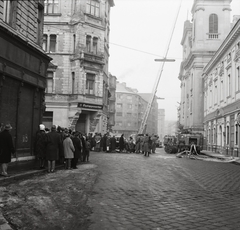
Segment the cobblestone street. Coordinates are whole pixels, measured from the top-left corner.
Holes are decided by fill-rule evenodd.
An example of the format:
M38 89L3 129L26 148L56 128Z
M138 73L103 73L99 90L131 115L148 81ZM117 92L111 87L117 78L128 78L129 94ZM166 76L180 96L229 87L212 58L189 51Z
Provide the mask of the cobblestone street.
M158 149L157 154L151 154L149 158L145 157L141 154L115 154L93 153L91 156L91 161L98 165L98 168L101 172L91 198L88 203L93 209L93 213L90 218L91 222L90 230L135 229L187 229L191 230L196 229L218 229L235 230L240 229L240 183L239 179L240 171L240 166L227 163L221 163L193 160L186 158L179 159L172 155L166 154L163 149Z
M60 168L54 173L49 174L43 171L38 174L28 174L24 177L14 178L5 181L1 180L0 193L0 229L19 229L31 230L35 229L62 230L163 230L196 230L240 230L240 183L239 179L240 165L229 163L188 159L190 158L178 158L173 154L166 154L163 149L157 149L157 153L146 157L141 154L91 152L89 163L80 164L76 170L65 170Z

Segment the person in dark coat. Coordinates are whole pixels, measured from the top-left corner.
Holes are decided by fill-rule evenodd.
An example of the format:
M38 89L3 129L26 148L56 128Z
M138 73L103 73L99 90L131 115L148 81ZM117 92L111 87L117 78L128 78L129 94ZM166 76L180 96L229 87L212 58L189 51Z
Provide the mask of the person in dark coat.
M7 177L9 176L7 172L8 167L8 163L12 162L11 161L11 154L13 154L15 153L15 149L13 143L12 137L10 133L10 132L12 128L10 124L6 124L3 131L0 134L0 160L1 168L2 170L1 175Z
M80 133L80 138L82 145L82 162L85 162L86 160L86 137Z
M107 134L104 134L103 138L101 140L102 151L106 152L107 148Z
M119 140L119 149L121 153L125 148L124 134L122 134Z
M45 165L46 155L46 137L45 126L42 124L39 125L39 130L37 131L35 140L34 149L35 154L39 161L40 167L40 169L44 169Z
M112 138L111 136L110 142L111 150L109 151L114 152L116 151L116 139L114 135Z
M76 131L73 135L72 140L75 150L74 153L74 159L73 157L71 165L73 169L77 169L77 164L80 157L81 157L82 147L81 141L79 137L79 132Z
M63 150L62 145L61 138L59 133L57 133L55 124L53 125L50 132L46 135L46 159L48 162L48 172L54 172L55 168L55 161L59 159L59 152L60 152L62 148Z

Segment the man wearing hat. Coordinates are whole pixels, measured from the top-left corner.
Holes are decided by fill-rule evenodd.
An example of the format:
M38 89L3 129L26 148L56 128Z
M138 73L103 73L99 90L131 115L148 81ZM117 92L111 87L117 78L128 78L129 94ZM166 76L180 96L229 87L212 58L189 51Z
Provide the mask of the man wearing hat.
M10 133L10 132L12 128L10 124L6 124L4 127L4 129L0 134L0 157L1 171L1 175L7 177L9 176L7 172L8 164L9 163L11 162L11 154L13 154L15 153L15 149L13 143L12 137Z

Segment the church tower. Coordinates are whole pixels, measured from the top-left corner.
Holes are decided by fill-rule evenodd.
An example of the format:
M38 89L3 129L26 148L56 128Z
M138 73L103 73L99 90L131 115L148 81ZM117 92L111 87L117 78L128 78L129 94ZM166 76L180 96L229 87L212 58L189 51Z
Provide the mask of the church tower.
M232 0L194 0L192 11L192 21L186 21L184 25L183 37L181 43L183 47L183 60L181 64L179 78L181 82L181 102L179 122L183 127L184 129L188 129L194 132L199 132L203 133L203 127L204 107L202 70L207 64L228 34L231 28L230 17L231 8L230 5Z

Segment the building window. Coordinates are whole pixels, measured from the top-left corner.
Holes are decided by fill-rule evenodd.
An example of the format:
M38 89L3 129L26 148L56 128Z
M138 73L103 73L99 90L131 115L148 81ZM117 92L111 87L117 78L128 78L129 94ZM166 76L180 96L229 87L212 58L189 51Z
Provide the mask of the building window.
M73 38L73 53L75 53L76 45L76 35L74 33Z
M237 91L240 91L240 67L237 67Z
M47 82L46 93L52 93L53 91L53 74L54 76L53 72L49 71L47 73Z
M86 80L86 94L94 95L95 78L95 75L93 74L87 73Z
M13 9L17 7L17 1L11 0L3 0L3 21L7 23L11 26L12 26L14 21L16 21L16 19L14 17L14 12L16 15L16 9Z
M218 16L215 14L211 14L209 17L209 33L218 33Z
M235 145L238 145L238 124L236 124L235 127Z
M117 109L122 109L122 104L121 103L117 103Z
M132 96L127 96L127 99L130 100L132 99Z
M41 40L43 28L43 16L44 18L43 10L43 6L39 4L38 5L38 15L37 24L38 22L37 27L38 25L37 32L37 43L40 44L41 44Z
M42 47L45 52L47 52L48 41L48 37L45 33L43 36L43 43Z
M214 103L217 104L218 96L217 82L215 82L214 93Z
M132 104L128 104L128 109L132 109Z
M75 88L75 72L72 72L72 94L76 93L75 92L74 90Z
M221 82L220 95L220 99L222 102L224 93L224 88L223 79Z
M91 36L87 35L86 38L86 46L87 52L91 52Z
M93 53L96 54L97 54L98 48L98 38L94 37L93 40Z
M117 123L118 126L122 126L122 122L120 121L118 122Z
M226 132L227 138L226 139L227 143L225 144L229 145L229 139L230 135L229 130L230 132L229 126L227 126L227 134Z
M59 0L45 0L45 4L44 11L45 14L58 14L59 12Z
M227 96L230 96L231 88L231 76L232 75L228 74L228 78L226 79L228 79L228 83L227 88L228 86L227 91Z
M45 111L43 115L43 120L42 120L44 125L45 125L46 128L51 128L53 124L53 112L51 111Z
M100 17L100 3L98 1L94 0L87 0L87 4L86 11L87 13L97 17Z
M117 111L116 116L122 116L122 112L118 112Z
M57 36L55 35L50 35L50 44L49 51L52 52L56 52L56 40Z
M132 115L132 113L127 113L127 117L131 117Z

